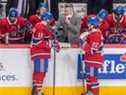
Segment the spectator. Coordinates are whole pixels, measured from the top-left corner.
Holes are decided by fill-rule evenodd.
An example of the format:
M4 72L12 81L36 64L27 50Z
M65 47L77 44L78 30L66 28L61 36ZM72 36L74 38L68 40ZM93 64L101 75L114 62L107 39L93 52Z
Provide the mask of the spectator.
M62 42L68 42L72 45L78 45L78 40L79 42L78 38L80 25L80 17L77 16L77 14L75 14L74 9L72 4L66 4L65 7L64 11L64 15L60 17L59 16L58 24L57 25L61 27L62 27L61 37L60 35L59 40Z

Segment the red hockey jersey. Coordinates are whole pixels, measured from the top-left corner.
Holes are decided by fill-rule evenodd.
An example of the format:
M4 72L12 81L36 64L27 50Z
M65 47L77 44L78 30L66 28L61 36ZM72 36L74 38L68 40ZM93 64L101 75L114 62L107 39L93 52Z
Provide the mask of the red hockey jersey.
M85 52L85 59L84 57L86 65L88 66L92 66L96 68L98 68L102 66L103 62L102 48L103 46L103 37L101 31L97 29L93 29L95 30L90 31L89 35L87 36L85 45L84 45L83 49Z
M80 30L80 34L86 31L84 30L87 29L88 29L88 21L89 17L94 16L96 15L91 14L93 15L84 16L81 20L81 24L80 22L81 25Z
M107 19L108 25L109 23L109 27L111 30L111 32L115 32L119 30L116 29L118 28L120 29L120 33L125 27L126 29L126 16L122 16L122 19L121 17L120 21L117 22L117 21L114 16L114 14L110 14Z
M10 43L16 43L17 41L17 43L21 41L23 38L24 40L24 33L21 33L20 30L22 28L25 26L25 19L22 17L17 17L16 21L13 23L10 22L8 17L4 18L3 18L0 23L0 30L2 34L9 33L9 38L8 39Z
M31 51L32 59L34 59L36 57L46 58L50 58L51 46L50 39L52 35L52 34L48 29L46 25L45 25L41 22L39 23L37 23L33 29L32 44Z
M29 20L33 26L34 26L41 21L41 18L37 15L33 15L29 17Z
M84 16L81 20L81 23L80 34L83 33L85 28L88 28L88 16Z
M104 38L106 38L108 34L109 29L109 25L107 21L105 20L104 20L100 22L99 29L100 29L102 33Z
M4 34L4 32L2 30L2 26L0 26L0 40L3 38ZM1 19L0 22L1 24Z
M52 36L52 32L50 32L47 26L43 24L43 21L42 21L38 23L37 23L33 29L33 38L35 39L39 39L48 38Z

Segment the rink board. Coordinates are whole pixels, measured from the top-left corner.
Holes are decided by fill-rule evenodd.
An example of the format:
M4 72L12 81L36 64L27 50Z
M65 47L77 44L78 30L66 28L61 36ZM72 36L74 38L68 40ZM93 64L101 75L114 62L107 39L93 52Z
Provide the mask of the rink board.
M32 78L31 72L32 74L31 63L30 65L31 61L29 54L30 56L30 46L28 45L0 45L0 95L31 95Z
M56 84L55 95L80 95L84 90L82 85L82 81L81 80L77 80L77 54L81 52L80 51L79 49L70 48L68 49L64 49L59 52L61 53L57 53L56 70ZM106 71L106 76L104 78L104 76L105 74L98 74L101 76L100 83L100 95L120 95L121 92L121 95L126 95L126 81L124 77L122 75L125 75L125 71L124 73L123 71L121 75L120 69L121 71L121 68L116 68L120 66L119 65L124 67L124 66L126 67L126 66L122 61L122 64L120 60L121 59L116 60L115 58L118 58L120 54L121 55L125 55L124 54L126 51L126 46L122 45L106 45L103 51L104 51L103 54L105 54L108 58L108 56L112 57L109 59L117 61L117 63L115 61L114 65L115 64L114 70L113 68L109 71L110 72ZM52 80L51 81L53 73L52 75L53 70L51 70L53 66L53 63L50 63L49 68L49 70L46 76L46 78L44 82L45 88L44 90L45 94L46 95L53 95L52 92L53 90L52 85L53 81ZM115 79L106 78L108 77L107 76L110 77L108 76L112 75L107 73L112 72L115 77L112 77ZM114 75L119 75L118 73L120 73L120 77L120 78ZM113 54L117 55L113 58ZM52 58L50 61L52 62ZM108 68L109 69L110 69L109 65ZM109 60L104 60L106 61L110 60L108 59ZM118 63L119 61L120 63ZM53 59L53 56L52 57Z
M1 88L0 89L0 95L31 95L31 88L23 87L14 87L16 88L12 87L3 87ZM55 91L55 95L80 95L81 93L82 91L83 93L83 88L81 87L56 87ZM100 90L100 95L126 95L126 87L116 87L110 86L112 87L108 86L110 87L101 87ZM53 92L53 88L51 87L48 87L44 88L45 95L53 95L52 92Z
M12 46L0 46L0 54L2 54L0 59L0 63L1 63L1 59L3 60L2 62L5 61L8 65L4 65L2 64L4 68L1 68L1 64L0 65L0 75L4 74L8 76L4 79L1 79L0 77L0 95L31 95L31 84L32 82L30 74L31 74L31 70L29 56L29 47L24 45L20 45L16 46L14 45L10 45ZM67 49L62 49L58 54L57 52L56 69L56 80L55 95L80 95L84 90L82 85L82 81L77 79L77 57L79 52L80 54L80 49L72 48L65 48ZM114 77L115 79L104 79L100 80L100 95L126 95L126 81L121 75L121 79L117 79ZM44 81L44 86L42 90L45 94L46 95L53 95L53 86L52 88L53 82L53 54L52 52L52 57L50 60L49 68L48 72ZM126 46L122 45L109 45L105 46L105 52L107 53L120 54L124 54L124 53L126 50ZM6 62L6 58L5 56L4 58L2 53L7 54L4 52L7 51L9 50L9 52L8 56L12 56L16 56L17 59L17 60L13 62L14 68L9 68L7 67L11 65L8 64L8 61ZM15 69L14 65L21 68ZM20 63L19 58L21 60L25 60ZM120 69L116 68L114 68L118 71ZM16 65L16 61L17 62L20 64ZM13 55L9 55L11 54L12 51L13 53ZM125 75L125 73L123 72L121 73ZM23 55L21 56L17 56L18 55ZM12 57L10 58L12 61ZM5 49L5 51L4 51L3 49ZM18 53L20 52L21 54ZM10 72L9 74L7 73ZM8 78L9 75L9 80ZM15 51L15 55L14 54Z

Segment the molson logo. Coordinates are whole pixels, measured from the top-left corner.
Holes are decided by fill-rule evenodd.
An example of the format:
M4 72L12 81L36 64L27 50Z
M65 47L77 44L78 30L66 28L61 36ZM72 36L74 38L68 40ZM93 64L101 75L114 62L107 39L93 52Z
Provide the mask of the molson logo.
M126 79L126 56L124 55L119 54L115 55L111 54L107 54L106 56L105 54L105 60L103 66L103 68L100 68L98 71L98 77L101 79Z

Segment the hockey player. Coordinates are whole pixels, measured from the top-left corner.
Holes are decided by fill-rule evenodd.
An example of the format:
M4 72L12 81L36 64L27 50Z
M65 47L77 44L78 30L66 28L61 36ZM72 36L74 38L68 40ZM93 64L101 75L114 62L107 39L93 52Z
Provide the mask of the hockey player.
M126 22L126 16L124 14L125 10L124 7L120 6L117 6L113 11L113 13L108 16L107 21L109 25L109 29L110 29L107 41L109 43L123 43L125 38L125 34Z
M25 33L25 38L24 39L25 43L31 44L29 43L31 43L32 33L33 26L29 20L26 20L25 24L25 28L26 32Z
M0 23L0 30L2 34L3 34L5 38L5 42L8 44L9 43L22 43L24 39L24 35L25 29L24 30L25 23L25 19L22 17L18 16L18 13L16 8L12 8L9 10L9 14L8 17L3 18Z
M99 85L96 72L98 68L101 68L103 63L103 56L101 52L102 51L103 43L103 37L101 32L99 28L98 29L99 25L99 20L95 17L90 17L88 21L88 30L89 34L85 36L86 38L85 43L84 43L82 48L84 51L85 52L84 61L86 68L86 75L87 73L86 80L86 86L87 92L83 95L99 95Z
M49 27L50 28L51 21L53 20L53 17L51 13L47 12L48 13L44 13L41 18L44 19L41 22L37 23L33 29L32 44L31 52L33 63L34 61L34 65L33 80L33 95L41 95L41 90L44 78L48 68L48 63L50 56L52 44L50 43L50 39L51 41L53 37L53 33L50 31ZM56 44L54 45L58 47L57 49L57 51L59 47L58 44Z
M29 21L32 25L32 29L37 23L41 22L41 15L46 12L48 11L48 3L46 2L42 3L42 1L39 5L39 7L37 11L35 12L37 13L29 17ZM31 39L31 31L27 31L29 32L26 32L26 37L24 38L28 38ZM28 42L29 42L29 41L28 40Z
M90 14L92 15L87 15L83 17L82 17L81 21L80 25L81 23L80 30L80 35L84 32L86 32L88 28L88 19L93 16L97 16L94 14Z
M105 40L108 34L109 26L108 22L106 20L108 16L108 11L107 11L104 9L102 9L97 15L97 17L100 22L99 27L102 32L104 39Z
M44 3L40 3L39 7L35 15L30 16L29 19L29 20L32 24L34 26L39 22L41 21L41 15L46 12L48 11L48 3L46 2Z

